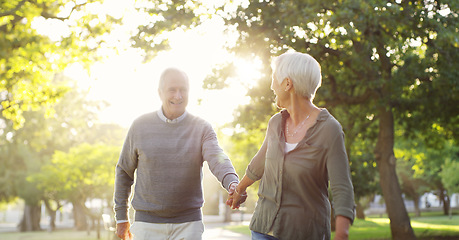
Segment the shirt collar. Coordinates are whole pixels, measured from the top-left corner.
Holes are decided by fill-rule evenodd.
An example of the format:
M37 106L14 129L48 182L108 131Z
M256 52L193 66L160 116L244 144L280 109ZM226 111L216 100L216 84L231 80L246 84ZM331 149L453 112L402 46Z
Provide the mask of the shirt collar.
M323 121L327 119L330 114L327 109L323 108L319 109L321 110L317 118L317 121ZM282 109L281 112L281 113L283 120L287 119L290 115L286 109Z
M157 111L158 117L163 121L167 123L173 124L177 123L181 121L186 117L187 113L186 110L180 117L170 120L172 119L169 119L165 116L162 108L159 108L161 109Z

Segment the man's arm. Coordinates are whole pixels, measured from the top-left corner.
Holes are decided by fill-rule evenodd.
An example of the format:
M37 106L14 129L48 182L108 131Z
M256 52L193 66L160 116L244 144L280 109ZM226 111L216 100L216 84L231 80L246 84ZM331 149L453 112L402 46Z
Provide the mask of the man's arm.
M128 220L129 197L131 193L131 187L134 182L134 173L137 167L137 158L138 158L133 141L132 136L133 127L131 126L124 143L120 155L115 171L115 181L114 198L114 202L115 218L117 222L121 220Z
M233 209L239 208L242 203L246 201L247 195L246 189L250 186L255 182L260 179L264 173L264 169L267 147L267 138L266 136L261 147L256 154L252 159L247 168L246 173L243 177L240 183L236 186L234 190L229 192L229 196L226 204Z
M229 158L225 155L223 151L220 147L215 133L210 124L208 124L204 130L204 134L202 142L202 155L204 160L207 161L210 170L213 174L221 183L224 188L228 191L230 190L230 186L232 182L239 183L238 176Z
M123 170L121 166L118 165L116 166L115 181L114 202L115 218L117 222L121 220L128 220L129 197L131 193L131 185L133 184L134 180Z

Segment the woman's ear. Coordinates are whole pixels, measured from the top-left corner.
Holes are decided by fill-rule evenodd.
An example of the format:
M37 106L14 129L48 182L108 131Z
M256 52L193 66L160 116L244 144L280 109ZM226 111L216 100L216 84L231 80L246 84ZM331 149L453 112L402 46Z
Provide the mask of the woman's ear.
M287 77L287 78L284 79L283 84L284 85L286 86L283 86L286 92L290 90L293 86L291 79Z

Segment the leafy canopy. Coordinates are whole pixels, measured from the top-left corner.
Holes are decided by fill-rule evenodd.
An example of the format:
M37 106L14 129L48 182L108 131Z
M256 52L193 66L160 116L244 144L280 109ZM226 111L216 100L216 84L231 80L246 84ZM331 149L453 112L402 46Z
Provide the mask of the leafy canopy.
M100 8L102 0L94 0L72 1L68 0L1 0L0 5L0 113L6 119L13 121L15 130L24 125L23 111L36 110L41 106L48 106L51 110L51 104L61 97L69 88L64 84L52 84L51 81L55 73L62 71L68 65L75 62L83 63L87 65L97 57L96 49L105 45L105 33L109 32L117 20L107 14L97 13L96 9ZM46 115L51 115L53 111L49 111Z

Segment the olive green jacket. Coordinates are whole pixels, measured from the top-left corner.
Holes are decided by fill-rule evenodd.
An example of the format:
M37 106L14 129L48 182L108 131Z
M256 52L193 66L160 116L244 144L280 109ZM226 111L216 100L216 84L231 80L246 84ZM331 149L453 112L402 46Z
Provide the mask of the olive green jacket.
M353 186L351 181L349 164L344 143L344 135L340 123L324 108L320 113L315 124L308 130L305 136L291 152L284 153L285 143L284 126L289 113L285 110L273 116L269 122L266 136L262 146L249 165L245 174L252 180L261 180L258 194L259 198L250 226L251 230L266 234L272 231L273 235L280 239L309 239L313 240L322 239L330 239L330 221L331 209L328 194L329 180L333 199L335 215L342 215L354 221L354 201Z

